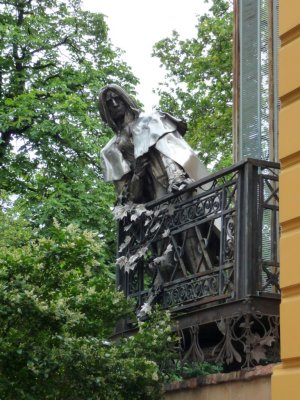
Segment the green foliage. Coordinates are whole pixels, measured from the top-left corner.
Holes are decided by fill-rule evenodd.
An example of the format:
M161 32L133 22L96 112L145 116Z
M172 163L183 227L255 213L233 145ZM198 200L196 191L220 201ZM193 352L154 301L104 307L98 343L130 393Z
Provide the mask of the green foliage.
M185 117L188 121L189 130L187 136L188 141L198 152L204 163L216 169L232 164L232 13L230 0L210 0L211 7L209 13L199 16L197 26L197 35L196 39L180 40L179 34L175 30L171 37L160 41L154 47L153 55L159 58L161 63L167 70L166 81L158 91L161 97L160 105L163 110Z
M15 216L11 215L10 211L11 209L6 210L6 206L11 206L9 203L9 199L2 199L2 203L0 198L0 252L4 251L8 251L15 248L25 245L30 239L32 233L30 229L28 229L28 222Z
M114 192L112 187L103 183L99 157L101 148L108 140L110 133L100 120L96 104L99 87L112 81L122 85L131 92L137 81L126 64L121 61L121 52L113 47L108 36L108 29L103 15L81 10L80 0L9 0L0 4L0 142L0 175L1 189L16 196L16 209L36 228L43 227L45 234L54 217L62 224L76 223L83 228L96 229L105 237L108 263L112 258L112 245L115 235L115 231L108 205L113 203Z
M162 354L166 361L173 342L170 332L170 317L156 312L136 336L116 342L109 340L118 321L129 316L133 321L132 304L124 299L123 293L116 292L109 270L115 255L116 228L109 210L114 201L114 188L103 182L99 159L100 149L109 140L110 132L100 121L96 104L99 88L110 82L118 83L132 93L137 80L128 66L121 61L121 52L113 47L108 37L108 29L103 15L82 11L79 0L7 0L0 3L0 180L1 184L0 237L0 398L32 400L51 399L55 400L80 399L160 399Z
M111 134L101 123L96 106L97 92L102 85L113 81L132 93L137 80L128 66L120 60L120 50L114 49L108 37L108 29L103 15L82 11L79 0L5 0L0 3L0 178L1 187L0 239L0 397L10 400L71 399L159 399L161 379L168 371L174 339L170 331L170 315L154 311L149 320L139 324L139 332L133 337L113 342L108 340L118 320L130 316L132 307L114 287L108 268L114 258L115 226L108 208L114 201L113 187L103 183L99 159L100 150ZM220 156L220 148L214 148L216 140L210 144L215 152L208 156L205 146L205 127L220 122L213 118L202 126L198 116L203 114L205 103L194 103L188 93L181 89L168 105L170 111L179 111L177 97L185 106L179 109L191 118L190 140L201 132L195 143L200 143L204 160L208 162ZM216 61L210 75L204 75L203 60L199 56L200 72L191 73L189 88L193 91L202 75L205 79L197 94L206 93L209 80L215 100L219 80L212 79L220 66ZM226 38L227 26L224 21L224 33L220 30L212 17L206 17L207 25L199 37L216 25L215 35ZM196 43L187 41L186 46L187 61L196 64ZM213 17L227 22L227 11L220 6ZM183 75L172 70L170 58L170 73L184 84ZM217 107L217 101L213 108L218 110L220 121L226 114L223 106ZM223 136L217 137L220 143L228 137L224 127ZM209 37L204 51L209 52L211 44ZM170 55L176 50L167 41ZM174 45L183 45L175 35ZM219 73L226 83L227 76L224 68L224 74ZM224 41L224 51L231 45ZM164 52L163 43L157 51ZM162 104L166 104L166 95L162 99ZM207 106L207 115L213 109ZM218 124L215 137L220 133ZM224 90L224 99L229 94Z
M118 342L107 342L107 338L112 334L116 321L131 314L132 305L126 301L121 293L115 291L112 283L99 259L101 252L101 243L96 234L89 231L83 231L74 225L61 228L56 221L51 228L51 238L40 238L27 227L25 222L15 220L12 226L23 226L24 233L15 239L13 248L6 243L0 242L0 397L7 399L102 399L159 399L162 375L159 370L159 365L168 360L173 340L170 331L170 316L155 312L150 320L141 324L141 328L135 336ZM8 219L7 215L1 214L1 220Z
M221 364L214 364L206 362L196 362L186 363L182 365L180 362L177 362L174 369L170 371L168 378L169 382L192 378L195 377L204 376L221 372L224 370Z

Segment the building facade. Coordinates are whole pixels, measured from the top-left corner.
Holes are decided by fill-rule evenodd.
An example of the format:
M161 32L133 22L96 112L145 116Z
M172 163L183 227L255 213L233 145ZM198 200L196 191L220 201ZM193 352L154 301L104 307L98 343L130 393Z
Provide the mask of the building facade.
M281 47L279 51L279 94L281 102L281 108L279 118L279 157L281 162L280 191L280 221L282 230L280 243L281 263L281 276L280 280L282 293L281 310L281 365L274 369L272 381L272 400L288 399L295 400L300 398L300 324L298 314L300 307L300 270L299 266L300 222L300 187L299 183L300 177L300 136L299 132L300 108L300 2L296 0L280 0L279 13L279 30L281 42Z

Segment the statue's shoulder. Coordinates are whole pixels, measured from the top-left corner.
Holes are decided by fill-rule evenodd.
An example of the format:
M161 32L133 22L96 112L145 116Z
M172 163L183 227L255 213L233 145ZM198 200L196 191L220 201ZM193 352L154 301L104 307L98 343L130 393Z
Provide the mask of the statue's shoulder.
M176 129L183 137L186 132L187 128L186 120L181 119L176 117L166 112L157 109L149 113L141 113L137 121L138 126L144 125L142 126L154 126L158 124L165 127L165 129L171 131Z
M136 125L134 124L148 123L154 120L160 119L162 114L160 111L156 110L155 110L151 112L141 112L139 115L131 124Z

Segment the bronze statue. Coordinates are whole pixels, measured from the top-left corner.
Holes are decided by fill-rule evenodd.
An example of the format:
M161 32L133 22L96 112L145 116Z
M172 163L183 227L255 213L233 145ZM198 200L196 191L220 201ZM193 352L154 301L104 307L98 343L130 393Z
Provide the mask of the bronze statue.
M156 200L169 193L179 191L185 188L187 184L205 177L208 173L205 167L200 161L195 153L183 138L186 128L186 123L164 112L156 111L150 114L143 114L133 99L118 85L110 84L101 89L99 97L99 108L102 119L114 130L115 135L108 143L101 152L105 181L114 181L118 195L118 204L125 205L131 203L141 204ZM151 305L162 289L164 284L174 277L174 252L170 249L170 239L164 238L150 244L153 257L160 261L152 272L149 265L144 266L153 279L153 284L146 304ZM199 241L200 229L197 236L194 229L187 229L184 233L176 235L178 246L182 248L182 262L188 266L176 272L175 278L181 278L184 269L186 273L192 274L206 267L195 267L202 263L203 257L199 251ZM204 236L208 235L208 224L201 228ZM193 192L188 192L183 197L186 201L193 196ZM133 271L134 267L130 265L129 270Z
M120 203L131 201L137 203L143 203L159 198L168 193L182 189L186 185L207 175L207 171L195 153L182 137L186 130L186 124L181 120L177 119L165 112L155 111L151 114L143 114L133 99L118 85L110 84L101 89L99 97L99 108L102 119L113 129L116 135L111 139L101 152L104 170L104 179L115 183Z

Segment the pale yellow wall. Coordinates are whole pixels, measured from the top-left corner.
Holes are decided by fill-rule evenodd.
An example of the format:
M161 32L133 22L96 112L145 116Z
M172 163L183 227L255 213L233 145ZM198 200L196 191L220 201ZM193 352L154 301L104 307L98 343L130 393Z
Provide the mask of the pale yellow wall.
M280 0L279 19L280 36L282 45L279 54L279 92L281 100L281 109L279 117L279 155L282 169L280 179L280 221L282 228L280 248L281 285L282 295L280 328L281 332L281 352L282 364L274 368L272 380L272 400L300 400L300 394L300 265L300 0Z
M166 393L164 399L165 400L271 400L271 381L270 377L264 377L258 379L246 381L232 382L210 385L199 386L199 387L188 390L182 390L175 392ZM289 399L283 397L282 400Z

